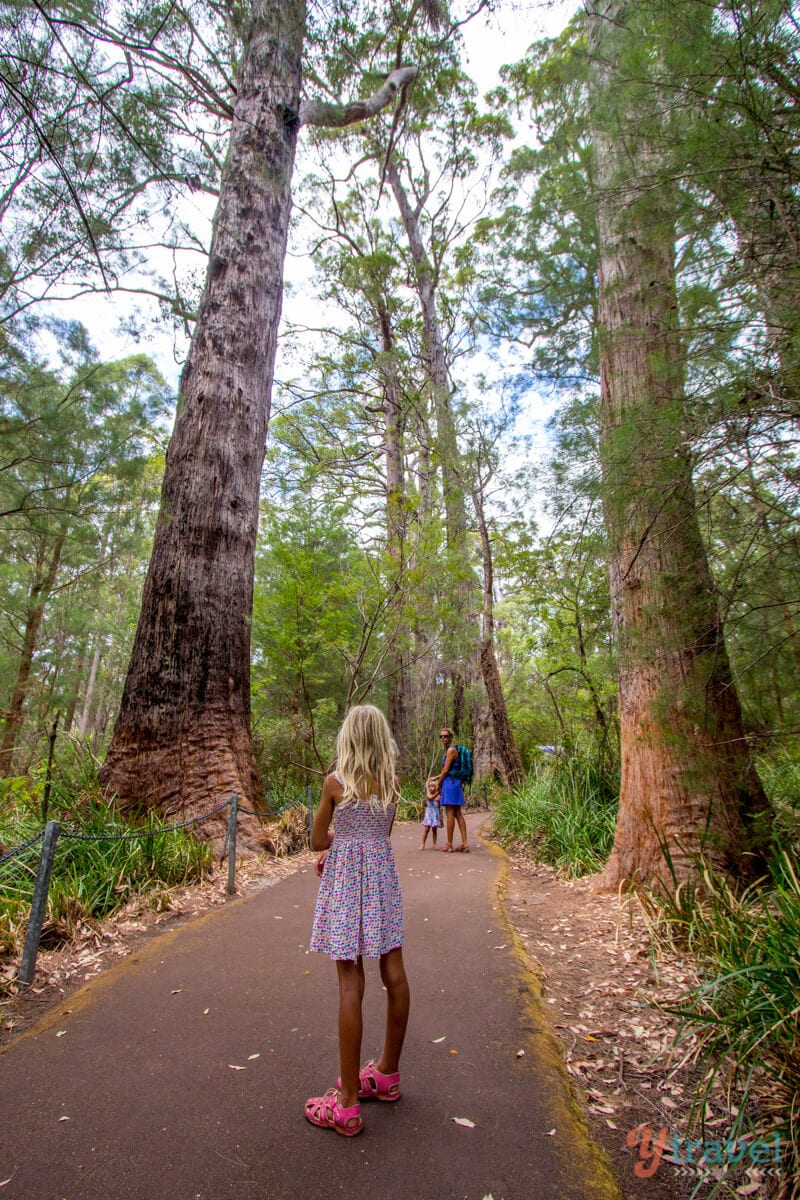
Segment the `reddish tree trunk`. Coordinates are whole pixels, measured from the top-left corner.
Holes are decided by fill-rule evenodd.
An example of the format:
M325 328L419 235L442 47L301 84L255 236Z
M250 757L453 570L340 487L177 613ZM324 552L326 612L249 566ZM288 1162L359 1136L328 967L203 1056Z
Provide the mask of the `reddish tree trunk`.
M181 385L177 417L168 453L156 536L121 707L101 777L108 794L118 794L124 807L155 806L167 813L198 814L237 794L249 806L259 797L258 778L250 731L250 626L260 476L266 441L290 206L290 186L296 142L305 15L302 0L285 5L254 6L252 30L243 56L203 299ZM200 831L219 835L225 813Z
M674 240L670 185L660 175L654 133L640 108L626 113L620 128L618 115L627 98L616 66L625 29L626 4L608 0L593 19L592 60L595 64L594 146L599 259L601 359L601 449L614 626L618 649L622 770L619 815L613 851L599 883L614 888L629 880L670 879L662 848L667 848L679 875L687 873L693 856L703 851L734 875L758 862L758 839L751 823L767 804L748 752L737 694L731 676L706 555L700 534L684 430L683 353L675 291Z

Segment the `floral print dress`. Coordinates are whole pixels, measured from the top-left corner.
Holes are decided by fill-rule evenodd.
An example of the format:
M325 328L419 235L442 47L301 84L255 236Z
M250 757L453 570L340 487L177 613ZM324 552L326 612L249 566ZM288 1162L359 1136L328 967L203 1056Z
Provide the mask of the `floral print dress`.
M389 835L395 810L392 804L385 810L361 799L334 808L334 839L326 859L315 910L310 946L310 950L326 953L334 960L356 960L360 955L375 959L403 945L404 933L401 889Z

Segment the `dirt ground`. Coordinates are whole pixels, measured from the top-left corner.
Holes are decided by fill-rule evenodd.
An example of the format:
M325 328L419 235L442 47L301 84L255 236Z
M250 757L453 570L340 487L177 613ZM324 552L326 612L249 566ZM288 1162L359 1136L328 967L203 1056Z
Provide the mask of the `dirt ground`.
M720 1176L702 1178L684 1139L700 1136L691 1132L690 1068L684 1061L691 1045L672 1048L679 1021L654 1006L672 1002L694 982L691 963L677 954L654 951L642 912L635 900L593 892L590 880L568 881L522 854L511 852L502 895L503 906L519 951L540 980L544 1005L564 1048L565 1063L581 1099L592 1134L603 1146L616 1173L624 1200L680 1200L708 1196ZM0 1045L28 1029L45 1010L145 940L225 901L226 871L218 869L201 884L165 890L148 899L134 901L112 919L80 927L73 942L40 953L35 984L24 996L16 996L13 981L17 964L0 962ZM244 894L269 886L313 861L316 856L307 851L289 857L242 861L237 872L237 893ZM741 1166L735 1179L728 1177L717 1196L769 1196L772 1190L769 1172ZM721 1100L707 1107L705 1137L726 1141L731 1118ZM627 1136L642 1125L667 1138L661 1155L644 1154ZM637 1178L636 1165L652 1173Z
M697 981L690 959L654 946L641 909L635 898L595 893L590 880L564 881L552 869L513 852L504 902L509 919L542 984L542 996L564 1049L565 1063L579 1090L590 1129L610 1159L625 1200L679 1200L708 1196L723 1176L720 1169L705 1175L696 1162L700 1149L691 1150L685 1142L702 1137L724 1143L732 1120L722 1100L714 1097L706 1109L705 1133L692 1132L691 1040L674 1045L681 1021L655 1006L672 1003ZM735 1179L727 1179L716 1195L769 1195L770 1181L761 1170L740 1168ZM653 1168L657 1156L640 1154L637 1145L628 1145L625 1138L644 1124L655 1138L666 1129L666 1145L654 1172L640 1179L633 1171Z

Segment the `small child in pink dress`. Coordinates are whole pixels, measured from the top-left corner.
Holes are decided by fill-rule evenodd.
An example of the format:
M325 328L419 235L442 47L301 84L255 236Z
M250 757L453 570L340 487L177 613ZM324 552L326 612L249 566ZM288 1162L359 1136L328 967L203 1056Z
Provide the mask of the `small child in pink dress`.
M435 781L429 780L426 785L426 801L422 824L424 829L420 850L424 850L429 832L432 832L432 848L436 851L438 829L442 827L441 808L439 799L438 786Z
M321 879L309 949L326 953L336 961L339 989L339 1042L340 1076L335 1087L305 1103L305 1116L311 1123L349 1137L361 1133L360 1099L400 1100L399 1061L409 1016L410 994L402 956L404 933L401 891L390 838L399 792L396 775L396 748L386 719L375 706L363 705L350 709L337 737L336 770L326 777L311 836L311 848L322 851L315 870ZM362 957L379 958L381 978L387 994L387 1019L383 1052L377 1060L360 1067L363 999L365 980Z

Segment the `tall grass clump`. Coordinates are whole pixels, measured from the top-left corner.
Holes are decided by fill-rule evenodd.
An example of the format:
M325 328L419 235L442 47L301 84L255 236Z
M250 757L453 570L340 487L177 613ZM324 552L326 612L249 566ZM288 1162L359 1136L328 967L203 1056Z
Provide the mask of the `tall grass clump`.
M597 871L609 854L613 843L618 799L618 777L594 759L576 755L539 765L523 786L499 798L494 824L495 833L503 842L520 844L532 850L538 859L552 865L563 874L572 878Z
M777 852L770 878L739 891L705 863L697 863L694 880L676 888L674 894L642 893L642 898L656 934L690 948L700 968L702 982L697 990L668 1010L682 1019L677 1041L694 1038L692 1056L700 1072L694 1107L701 1120L712 1088L724 1086L732 1119L730 1138L780 1136L786 1197L800 1198L800 885L796 852L785 847Z
M757 765L760 778L769 799L774 818L774 828L778 837L795 844L795 848L800 847L800 751L795 747L784 746L773 749L759 758Z
M58 840L49 891L43 942L52 944L69 939L83 920L108 916L136 894L174 886L202 877L212 859L212 845L196 841L188 831L165 832L171 823L152 814L136 824L123 819L99 797L99 790L92 795L70 796L63 776L50 791L47 818L61 822L62 833ZM29 849L0 866L0 954L15 954L20 950L28 918L42 842L38 842ZM43 788L39 780L3 780L0 813L0 842L8 851L34 837L43 827Z
M400 798L397 803L397 819L403 821L421 821L425 806L425 786L402 781L400 787Z
M259 809L273 816L278 816L287 810L301 806L308 807L308 785L305 786L291 779L272 783L265 793L264 800ZM319 786L312 786L312 804L318 803L319 797Z

